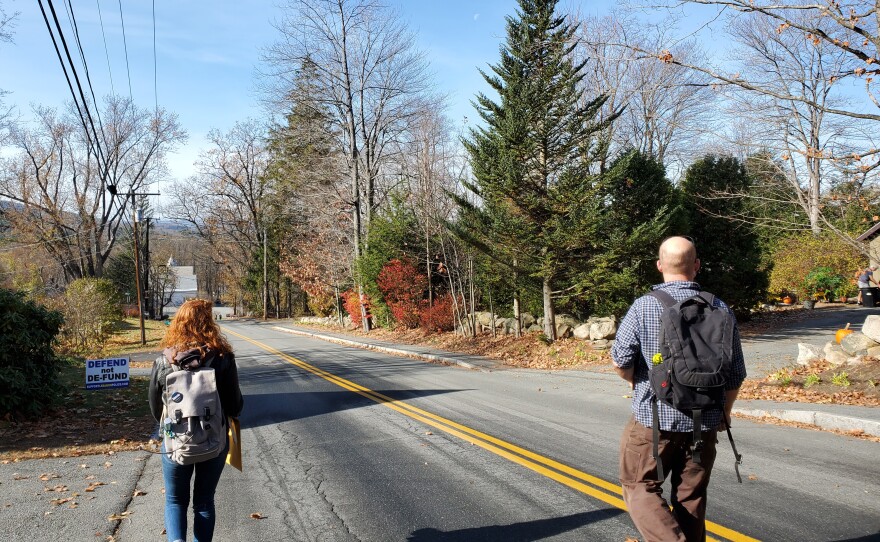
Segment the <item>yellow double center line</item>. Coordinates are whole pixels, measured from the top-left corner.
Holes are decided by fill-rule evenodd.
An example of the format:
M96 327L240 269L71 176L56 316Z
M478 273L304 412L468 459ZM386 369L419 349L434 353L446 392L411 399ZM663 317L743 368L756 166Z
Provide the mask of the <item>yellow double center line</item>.
M400 413L493 453L615 507L627 512L627 508L621 497L622 491L620 486L588 474L544 456L411 405L392 398L330 373L269 346L224 327L224 332L231 334L285 360L293 365L322 378L342 388L365 397ZM734 542L758 542L755 539L715 523L707 521L706 526L709 532Z

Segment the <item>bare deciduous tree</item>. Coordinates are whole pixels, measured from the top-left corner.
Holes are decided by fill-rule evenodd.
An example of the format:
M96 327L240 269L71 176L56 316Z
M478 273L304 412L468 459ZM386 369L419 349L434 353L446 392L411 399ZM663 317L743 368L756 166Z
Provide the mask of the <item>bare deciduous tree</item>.
M648 56L641 51L654 49L668 40L670 23L648 24L620 11L601 17L587 17L580 20L577 38L580 45L579 54L585 56L591 77L585 78L590 95L605 93L609 96L602 113L609 117L623 108L623 113L608 129L612 152L634 147L664 163L674 162L679 169L694 158L700 146L699 142L711 120L714 95L708 87L709 77L674 64L658 62L655 56ZM697 62L704 57L700 49L692 40L678 44L673 50L681 57Z
M209 133L208 138L212 146L202 154L197 163L199 174L187 182L174 184L171 189L171 203L166 210L169 217L188 223L194 228L200 238L209 243L219 260L224 262L228 271L241 283L256 252L262 245L264 240L268 202L273 187L265 175L269 153L265 145L265 128L256 121L239 122L226 133L215 130Z
M99 277L117 239L117 233L129 207L129 200L123 197L115 198L107 192L106 186L113 183L121 194L140 190L164 172L164 154L186 139L186 133L179 127L176 116L159 109L154 112L138 109L128 98L108 98L101 116L103 128L99 133L104 160L100 162L94 151L94 141L71 105L61 114L50 108L35 109L37 126L30 129L18 128L11 130L11 142L19 153L4 161L0 181L0 195L14 202L7 209L6 216L23 240L40 243L62 269L67 281L83 277Z
M359 257L372 214L381 201L383 170L391 144L400 138L408 121L418 110L428 83L425 60L415 48L412 34L406 29L399 16L376 0L294 0L287 5L291 15L278 25L281 40L268 49L265 58L268 69L266 85L275 104L283 104L295 86L299 70L306 65L315 66L315 98L328 109L346 160L350 184L348 203L351 207L354 257Z

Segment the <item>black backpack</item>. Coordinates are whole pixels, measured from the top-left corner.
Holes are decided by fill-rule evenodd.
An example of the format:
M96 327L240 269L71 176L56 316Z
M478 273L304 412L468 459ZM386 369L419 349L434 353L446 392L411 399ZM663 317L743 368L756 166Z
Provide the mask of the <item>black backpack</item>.
M694 428L693 447L693 461L700 463L700 454L703 444L701 430L702 412L707 409L723 410L725 386L731 370L735 318L727 309L714 306L715 296L705 291L679 302L663 290L654 290L648 294L660 301L664 308L661 315L659 336L660 356L653 359L649 378L654 394L652 403L653 417L653 456L657 464L658 482L664 479L662 463L659 457L659 415L657 401L663 401L677 410L692 415ZM735 468L740 484L739 466L742 456L737 453L729 427L729 420L725 420L728 434L736 459Z

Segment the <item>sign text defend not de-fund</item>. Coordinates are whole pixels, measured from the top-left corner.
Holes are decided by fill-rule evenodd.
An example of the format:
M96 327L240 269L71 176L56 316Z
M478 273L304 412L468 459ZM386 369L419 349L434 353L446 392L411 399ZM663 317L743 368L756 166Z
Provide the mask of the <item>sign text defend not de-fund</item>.
M86 360L86 389L99 389L129 387L129 358L113 358L107 359Z

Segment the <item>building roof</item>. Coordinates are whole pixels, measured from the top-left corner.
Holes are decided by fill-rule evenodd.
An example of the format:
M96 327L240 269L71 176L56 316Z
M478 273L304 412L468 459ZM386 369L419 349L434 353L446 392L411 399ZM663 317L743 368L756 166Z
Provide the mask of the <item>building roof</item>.
M877 236L880 231L880 221L856 239L858 241L868 241L872 239Z

